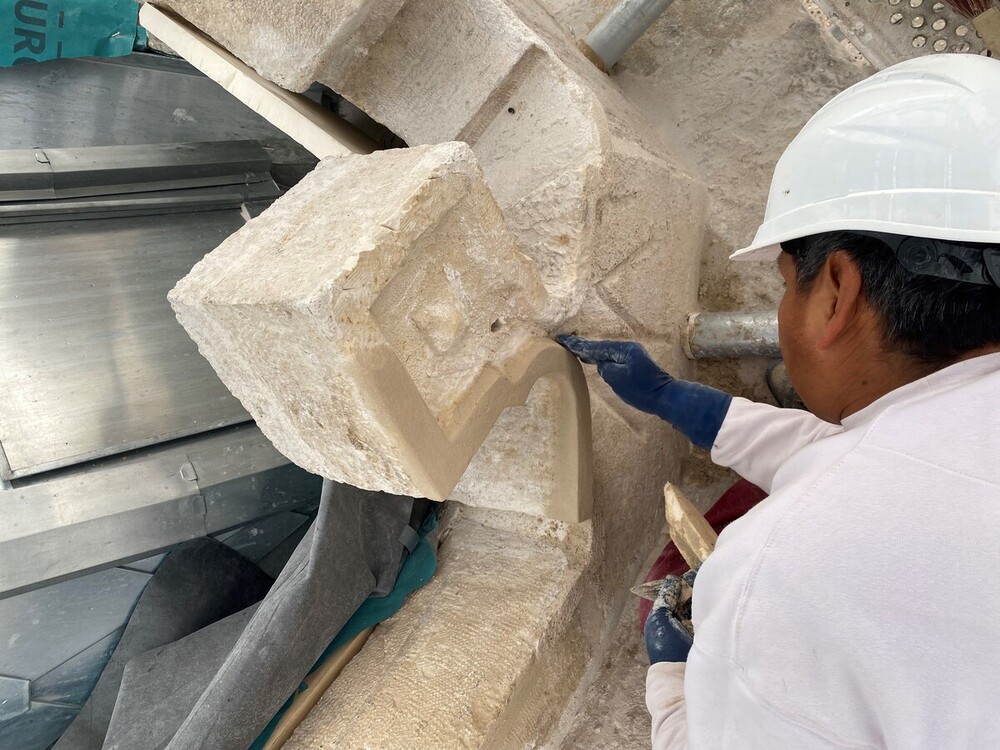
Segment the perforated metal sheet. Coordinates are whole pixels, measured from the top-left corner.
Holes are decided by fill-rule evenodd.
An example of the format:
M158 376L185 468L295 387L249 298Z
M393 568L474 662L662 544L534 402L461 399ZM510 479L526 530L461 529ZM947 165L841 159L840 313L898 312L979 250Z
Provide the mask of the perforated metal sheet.
M971 22L953 10L947 3L936 0L815 0L844 34L875 67L881 69L907 59L929 54L956 53L989 54Z

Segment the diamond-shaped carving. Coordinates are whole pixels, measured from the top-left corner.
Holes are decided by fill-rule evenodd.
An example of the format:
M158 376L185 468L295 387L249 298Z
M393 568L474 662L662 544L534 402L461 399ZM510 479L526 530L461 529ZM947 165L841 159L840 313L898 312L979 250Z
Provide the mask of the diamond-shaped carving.
M421 332L428 347L438 354L444 355L452 348L466 324L466 319L460 304L448 282L435 286L443 292L438 298L425 301L421 307L413 311L412 318L415 327ZM448 280L447 272L451 269L445 267L443 277Z

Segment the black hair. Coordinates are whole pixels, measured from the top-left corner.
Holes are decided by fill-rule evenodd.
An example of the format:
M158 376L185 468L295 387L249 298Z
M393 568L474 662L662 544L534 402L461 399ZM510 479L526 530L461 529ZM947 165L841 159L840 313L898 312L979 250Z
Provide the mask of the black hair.
M836 251L844 251L860 270L863 293L880 318L885 347L903 352L925 364L943 366L952 363L967 353L991 344L1000 344L1000 288L913 273L902 266L889 246L877 238L846 232L833 232L810 236L781 243L782 249L794 258L798 289L808 291L831 254ZM984 247L968 243L969 248Z

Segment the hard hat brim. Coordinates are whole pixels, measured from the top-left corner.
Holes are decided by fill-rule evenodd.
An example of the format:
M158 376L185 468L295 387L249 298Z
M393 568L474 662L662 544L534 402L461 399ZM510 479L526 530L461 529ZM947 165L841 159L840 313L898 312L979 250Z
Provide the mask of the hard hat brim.
M806 124L778 160L772 178L764 219L751 244L731 255L732 260L767 261L780 256L779 243L832 231L864 231L965 243L1000 243L1000 107L1000 61L975 55L953 54L921 57L899 63L855 84L826 103Z
M830 232L866 231L967 243L1000 243L1000 226L996 219L1000 214L1000 191L979 191L944 189L908 190L871 191L842 196L819 203L808 204L772 218L761 225L751 245L732 254L730 260L753 261L773 261L781 255L780 243L799 238Z
M734 252L729 258L730 260L747 261L760 261L764 262L777 260L782 251L780 244L776 243L769 243L767 244L753 244L747 247Z

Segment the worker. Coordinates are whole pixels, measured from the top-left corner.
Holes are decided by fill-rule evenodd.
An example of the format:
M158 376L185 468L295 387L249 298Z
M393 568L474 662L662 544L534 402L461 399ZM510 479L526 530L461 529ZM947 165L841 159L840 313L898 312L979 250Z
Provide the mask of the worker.
M779 409L670 377L637 344L561 337L562 343L598 372L624 402L668 421L725 466L769 492L769 497L721 532L716 548L693 578L693 640L675 610L679 579L668 578L644 629L651 663L646 686L654 748L755 750L874 749L933 750L1000 747L1000 400L1000 61L972 55L941 55L910 60L877 73L835 97L810 120L788 147L775 168L765 218L752 245L732 257L756 260L775 258L786 287L778 312L780 346L789 376L809 411Z

